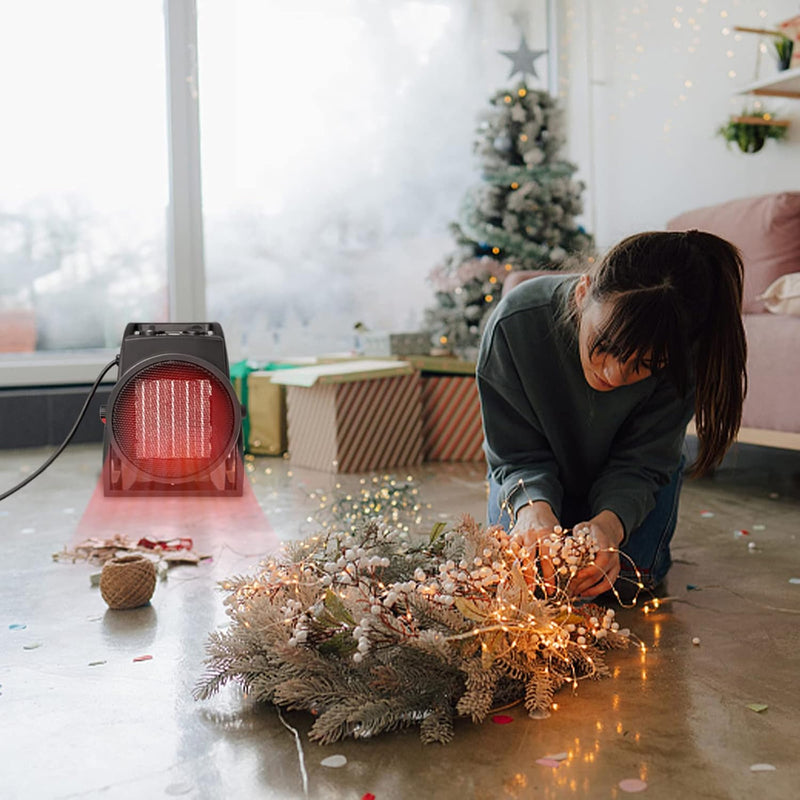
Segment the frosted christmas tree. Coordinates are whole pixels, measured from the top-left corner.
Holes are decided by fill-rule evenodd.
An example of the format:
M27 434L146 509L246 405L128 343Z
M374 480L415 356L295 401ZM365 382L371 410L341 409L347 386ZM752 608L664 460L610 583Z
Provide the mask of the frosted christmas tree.
M582 212L583 182L572 179L578 167L558 157L565 141L562 114L554 98L545 91L530 88L525 81L526 71L536 75L532 60L543 52L528 50L523 37L519 51L505 54L515 63L510 76L522 71L523 79L512 89L498 91L490 100L490 109L482 116L474 144L482 169L482 182L466 191L457 220L450 225L457 247L428 277L435 291L436 307L426 309L424 327L431 332L434 345L471 360L475 358L482 328L501 295L505 279L512 271L532 269L559 269L570 256L588 255L593 247L592 237L575 220Z

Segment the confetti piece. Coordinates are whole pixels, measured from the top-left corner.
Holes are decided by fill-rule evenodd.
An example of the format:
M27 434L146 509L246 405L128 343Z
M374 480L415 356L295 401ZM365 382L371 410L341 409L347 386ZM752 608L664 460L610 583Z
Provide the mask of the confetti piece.
M557 760L548 758L540 758L535 761L536 764L553 768L558 768L561 762Z
M345 766L347 763L347 758L343 755L335 755L327 757L320 762L322 766L334 768L339 768Z
M738 529L734 531L734 536L738 537L749 536L749 532L745 529Z
M800 585L800 578L798 577L791 577L788 582L791 584Z
M748 550L753 551L757 550L757 546L755 542L749 542L748 545Z
M770 499L775 499L779 498L779 493L775 492L772 492L768 494Z
M766 528L766 526L762 524L756 524L752 527L754 531L764 531Z
M370 792L367 792L362 796L361 800L376 800L376 796Z
M750 766L750 771L755 772L759 772L776 771L776 766L766 763L757 763Z
M568 759L568 752L562 752L560 753L547 755L543 758L550 760L561 761Z
M690 591L700 590L698 586L691 584L687 584L686 587L687 590Z
M88 666L92 667L106 664L108 662L105 660L101 660L97 661L93 661L88 663Z
M151 655L143 655L133 658L133 662L141 662L145 661L152 660L153 656Z
M701 519L702 518L713 518L715 515L715 513L709 510L704 510L700 512Z
M698 637L693 637L692 640L692 644L696 646L699 646L700 644L700 638Z
M492 715L492 721L497 724L508 724L513 722L513 717L506 715Z
M28 528L24 528L19 531L23 534L28 534L35 533L36 529L32 527L26 527Z
M28 627L27 626L26 624L18 623L14 623L9 625L9 629L12 630L24 630Z
M644 791L648 786L646 782L636 778L622 779L618 785L623 792L634 793Z
M69 507L63 509L63 513L66 514L74 514L75 512L75 508Z
M759 713L764 711L768 709L768 705L760 703L751 703L747 704L747 708L755 712Z
M23 648L25 650L32 650L37 649L42 646L42 642L34 642L24 645Z

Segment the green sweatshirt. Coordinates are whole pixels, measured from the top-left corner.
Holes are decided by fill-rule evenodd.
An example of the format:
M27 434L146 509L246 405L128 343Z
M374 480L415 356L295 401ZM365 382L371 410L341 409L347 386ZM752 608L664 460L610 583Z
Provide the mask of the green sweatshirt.
M513 509L513 516L529 501L546 500L560 519L563 500L587 504L593 516L605 509L614 512L624 525L626 538L639 526L654 505L654 494L668 482L679 465L686 426L695 411L693 390L683 399L665 376L656 374L634 384L602 393L591 388L583 376L576 335L561 320L562 309L577 281L576 275L553 274L529 279L503 298L492 315L483 336L477 366L477 380L481 403L487 460L491 474L501 488L501 498Z

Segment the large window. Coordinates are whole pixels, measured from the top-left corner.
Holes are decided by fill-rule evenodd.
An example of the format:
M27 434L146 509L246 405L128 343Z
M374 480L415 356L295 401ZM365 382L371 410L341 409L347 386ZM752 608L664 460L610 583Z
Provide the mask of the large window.
M515 50L520 38L512 15L526 7L528 25L544 20L544 4L489 0L380 0L238 0L234 3L197 0L204 223L208 311L224 328L231 353L257 358L314 354L353 347L357 322L372 329L417 330L433 295L425 277L453 244L448 229L467 185L476 178L471 145L479 114L508 74L509 63L497 50ZM534 34L546 46L543 24Z
M165 79L164 17L161 0L27 0L3 4L0 14L0 106L3 110L0 166L0 352L20 354L36 351L58 352L118 347L126 320L165 318L167 313L165 227L168 196Z
M19 362L49 364L36 383L55 382L52 364L75 365L82 358L104 363L100 348L118 349L124 323L201 315L222 322L232 359L301 355L352 348L357 322L373 329L413 330L433 298L426 275L454 245L448 229L467 186L478 179L472 153L473 133L490 95L506 82L510 63L498 51L516 49L522 30L533 48L547 48L545 0L142 0L28 0L0 5L0 100L4 112L0 176L0 386ZM537 65L543 87L548 73L543 58ZM87 368L75 381L94 376Z

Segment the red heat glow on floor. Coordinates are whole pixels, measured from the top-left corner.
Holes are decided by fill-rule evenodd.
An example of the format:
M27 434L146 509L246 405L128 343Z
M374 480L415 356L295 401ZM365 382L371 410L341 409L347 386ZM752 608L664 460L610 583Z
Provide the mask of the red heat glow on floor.
M78 524L76 531L76 541L82 541L88 538L106 539L118 535L137 540L144 537L161 540L189 537L195 542L195 549L223 542L233 544L252 546L259 551L266 551L277 544L274 530L260 506L246 477L241 496L196 497L177 494L169 496L155 496L144 493L140 496L104 496L102 478L98 483Z

